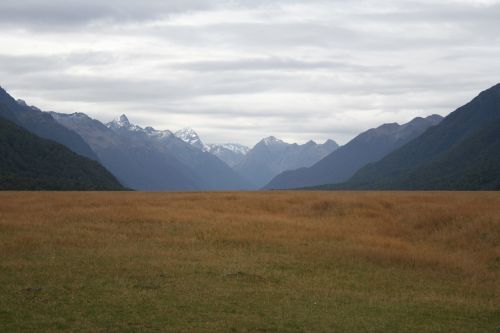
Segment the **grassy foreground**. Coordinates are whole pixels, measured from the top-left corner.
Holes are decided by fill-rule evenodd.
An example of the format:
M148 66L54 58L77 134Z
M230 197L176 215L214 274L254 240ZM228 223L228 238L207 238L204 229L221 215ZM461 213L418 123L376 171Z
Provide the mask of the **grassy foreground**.
M0 332L55 332L361 332L498 332L500 324L500 193L335 193L311 192L239 193L11 193L0 193Z

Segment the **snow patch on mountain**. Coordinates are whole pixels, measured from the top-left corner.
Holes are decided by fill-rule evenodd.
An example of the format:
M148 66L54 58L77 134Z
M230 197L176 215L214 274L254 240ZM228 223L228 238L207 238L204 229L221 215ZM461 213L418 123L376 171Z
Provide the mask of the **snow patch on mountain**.
M246 155L250 149L249 147L240 144L232 143L226 143L224 144L207 144L205 147L206 150L214 154L215 154L224 150L227 150L237 154L244 155Z
M175 136L187 143L199 149L204 150L204 145L199 136L192 128L185 128L180 130L175 133Z
M58 120L66 118L67 119L75 119L73 120L80 119L91 119L89 116L84 113L80 113L78 112L70 114L65 114L53 112L49 112L49 113L54 119Z
M285 142L273 136L270 136L264 139L260 142L268 146L278 144L285 144Z
M160 139L170 138L174 137L174 135L171 131L167 130L156 130L152 127L149 126L145 128L144 131L147 135L153 138Z
M246 155L250 149L250 148L240 144L230 143L224 144L209 144L204 147L204 150L214 155L231 167L233 167L239 163Z

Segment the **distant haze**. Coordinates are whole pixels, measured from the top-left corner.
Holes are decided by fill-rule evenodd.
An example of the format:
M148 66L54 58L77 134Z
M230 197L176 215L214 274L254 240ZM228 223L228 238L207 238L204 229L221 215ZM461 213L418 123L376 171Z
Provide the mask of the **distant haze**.
M96 1L48 0L0 1L0 84L13 95L43 109L66 113L83 112L106 123L125 112L135 124L174 131L186 127L195 128L205 143L235 142L252 145L262 138L272 135L290 142L322 141L331 138L342 144L361 132L385 122L407 122L416 116L445 115L474 97L479 91L500 81L500 1L430 0L397 1L245 0Z

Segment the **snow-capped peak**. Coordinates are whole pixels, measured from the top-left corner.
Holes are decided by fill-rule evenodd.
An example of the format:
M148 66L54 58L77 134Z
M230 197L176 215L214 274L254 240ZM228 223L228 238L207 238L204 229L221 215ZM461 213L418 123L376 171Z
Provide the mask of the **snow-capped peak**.
M124 114L123 114L118 118L113 120L112 122L108 123L108 127L121 128L129 128L131 125L126 115Z
M182 139L186 138L187 139L199 139L199 138L198 134L191 128L187 127L180 130L175 133L176 135L177 136Z
M268 136L270 137L264 138L261 142L267 146L279 143L285 143L281 140L280 140L273 136Z
M198 135L193 129L189 128L185 128L181 130L180 130L175 133L175 136L187 143L193 146L202 150L204 149L204 145Z

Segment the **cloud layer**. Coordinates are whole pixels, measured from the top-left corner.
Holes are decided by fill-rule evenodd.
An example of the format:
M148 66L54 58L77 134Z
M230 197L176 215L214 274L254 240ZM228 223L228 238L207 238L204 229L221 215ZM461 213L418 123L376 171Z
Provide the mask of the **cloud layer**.
M0 1L0 84L16 96L47 110L63 112L84 112L102 121L108 121L122 113L138 124L173 130L187 126L197 129L206 142L240 142L251 145L264 136L273 135L292 141L335 139L343 143L362 131L385 122L405 122L416 116L437 113L444 115L466 102L481 90L499 82L500 64L500 1L404 1L240 0L100 1L57 0L46 2L36 0Z

